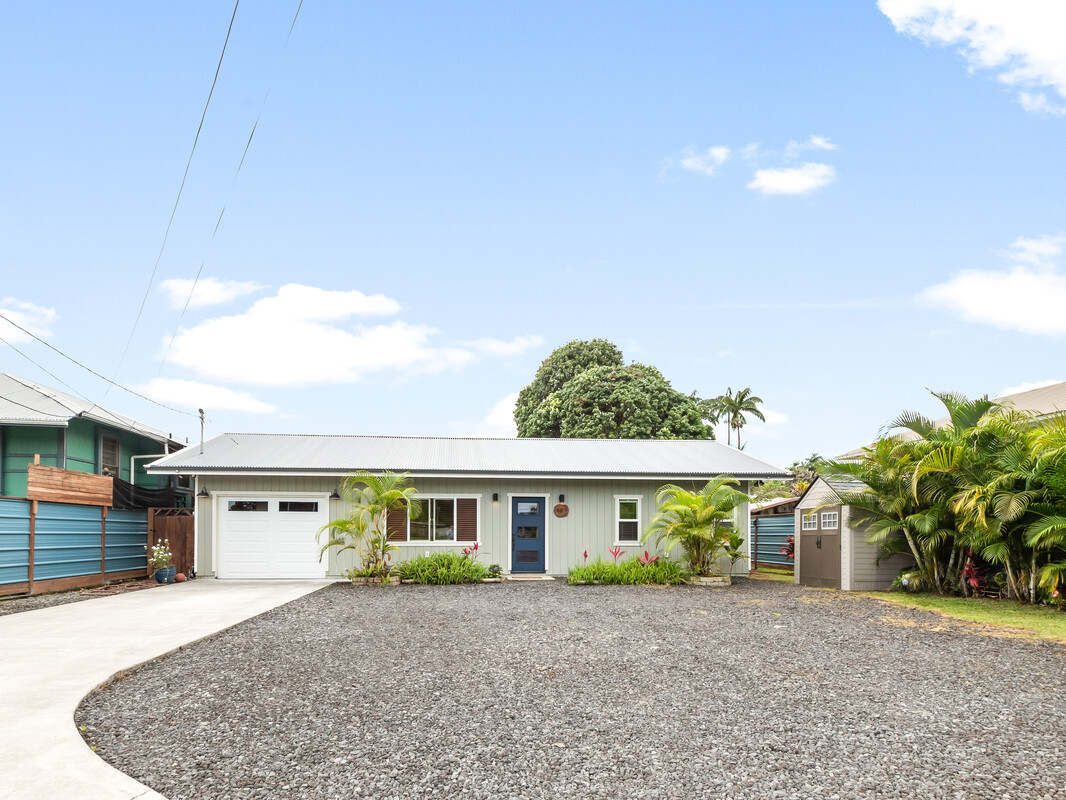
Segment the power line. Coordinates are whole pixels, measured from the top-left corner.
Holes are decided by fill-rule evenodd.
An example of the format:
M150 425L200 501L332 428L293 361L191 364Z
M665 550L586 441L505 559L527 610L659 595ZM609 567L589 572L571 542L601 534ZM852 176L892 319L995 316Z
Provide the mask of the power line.
M116 379L131 345L159 266L184 188L192 161L221 68L240 0L236 0L222 50L219 58L214 77L195 137L173 208L165 230L162 244L156 260L129 337L114 373ZM110 387L104 393L105 398Z
M62 357L109 384L128 393L168 410L181 414L198 418L198 415L165 404L120 384L113 380L108 378L87 366L76 359L64 353L37 335L12 320L0 312L0 318L28 335Z
M232 193L244 163L264 110L277 73L277 65L284 57L304 0L300 0L291 23L285 42L276 62L273 74L266 90L250 134L248 138L232 182L208 244L208 249L213 243L228 205L229 197ZM177 323L170 338L159 367L161 371L167 360L178 331L186 313L206 262L206 257L201 262L191 286Z

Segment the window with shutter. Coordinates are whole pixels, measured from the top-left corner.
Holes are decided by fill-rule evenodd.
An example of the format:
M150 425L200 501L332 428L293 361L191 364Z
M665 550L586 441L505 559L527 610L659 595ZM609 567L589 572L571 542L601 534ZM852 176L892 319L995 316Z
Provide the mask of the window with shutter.
M431 544L453 544L459 542L478 542L478 518L479 500L475 497L458 498L453 496L433 496L419 495L421 510L417 518L410 519L406 511L390 513L387 520L390 541L420 545Z

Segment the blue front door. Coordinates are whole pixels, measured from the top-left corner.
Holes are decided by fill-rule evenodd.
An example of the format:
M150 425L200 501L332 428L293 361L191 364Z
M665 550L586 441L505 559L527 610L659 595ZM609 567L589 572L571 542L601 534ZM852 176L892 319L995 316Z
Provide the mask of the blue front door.
M512 497L512 549L511 568L512 572L545 572L545 501L543 497Z

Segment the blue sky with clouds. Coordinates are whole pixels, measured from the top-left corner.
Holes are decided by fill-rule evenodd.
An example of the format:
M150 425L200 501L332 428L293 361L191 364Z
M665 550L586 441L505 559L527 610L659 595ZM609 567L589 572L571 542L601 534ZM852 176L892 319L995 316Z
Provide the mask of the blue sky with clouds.
M157 274L148 288L233 10L224 3L18 5L0 11L0 95L5 113L0 220L0 312L107 376L177 407L207 409L209 433L224 430L511 436L509 403L552 349L574 338L610 338L631 359L657 365L679 390L710 396L746 385L764 399L769 422L747 427L748 452L782 465L813 452L834 455L866 441L903 408L937 412L926 387L980 394L1060 378L1066 320L1064 135L1066 131L1066 11L1047 3L944 0L786 3L419 3L363 5L308 0L284 46L297 4L241 4ZM63 388L162 428L193 437L197 422L112 389L0 320L0 335L35 362L0 344L0 369ZM147 289L147 298L128 353L122 356Z

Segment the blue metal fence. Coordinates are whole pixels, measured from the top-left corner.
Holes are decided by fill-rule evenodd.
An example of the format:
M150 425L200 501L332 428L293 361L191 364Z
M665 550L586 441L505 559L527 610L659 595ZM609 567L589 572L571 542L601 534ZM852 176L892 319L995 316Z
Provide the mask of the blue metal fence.
M147 555L146 551L148 526L148 512L144 510L135 510L121 511L111 510L106 518L105 531L105 572L119 572L132 570L147 569Z
M39 502L34 516L31 501L18 499L0 499L0 595L5 586L10 586L8 593L33 590L33 585L40 583L47 591L47 582L86 576L85 586L91 583L91 576L102 576L106 573L124 573L147 569L148 511L109 511L105 520L100 506Z
M787 538L795 534L795 522L793 514L777 515L758 516L752 518L756 551L754 560L760 565L768 565L794 567L794 561L787 558L785 554L779 552L786 544Z
M0 585L28 582L29 577L30 547L30 501L18 500L0 499Z

